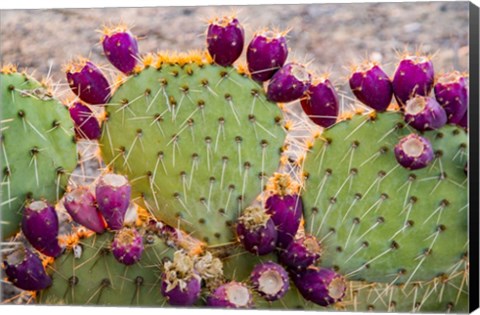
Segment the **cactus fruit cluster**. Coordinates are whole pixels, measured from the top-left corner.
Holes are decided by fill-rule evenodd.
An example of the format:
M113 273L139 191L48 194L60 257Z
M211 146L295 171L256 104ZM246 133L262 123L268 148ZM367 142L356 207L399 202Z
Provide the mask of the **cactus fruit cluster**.
M17 245L5 255L3 263L7 280L22 290L32 291L39 304L154 306L196 306L230 308L291 308L363 311L465 311L468 307L468 205L467 190L468 134L466 123L468 100L467 78L456 71L436 77L430 57L412 54L401 59L392 78L377 63L367 62L355 67L347 80L358 105L356 112L346 113L340 103L340 94L327 76L316 76L306 65L288 59L286 33L266 29L255 33L248 45L241 22L235 16L212 19L206 31L206 51L186 53L141 53L135 35L125 26L105 27L100 38L105 57L120 73L119 79L110 83L100 67L82 57L65 67L66 80L75 98L67 107L56 100L47 86L8 66L2 69L2 196L2 238L16 234ZM77 162L76 142L98 145L102 172L88 183L65 185ZM302 124L312 131L303 142L290 135ZM60 229L59 212L70 218L64 229ZM239 61L246 45L246 65L239 65ZM295 114L293 102L298 102L304 113Z

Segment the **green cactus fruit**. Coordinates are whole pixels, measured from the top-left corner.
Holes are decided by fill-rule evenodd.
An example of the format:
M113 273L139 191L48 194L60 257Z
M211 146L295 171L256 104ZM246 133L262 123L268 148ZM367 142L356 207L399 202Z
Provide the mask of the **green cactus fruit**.
M425 169L410 171L397 164L393 150L399 139L413 131L404 124L402 115L393 111L375 115L357 115L325 131L307 154L304 163L304 175L306 179L302 197L305 205L305 230L320 239L324 248L321 265L335 269L349 279L401 284L416 281L428 281L441 274L463 259L468 248L468 213L467 178L463 170L467 157L468 135L461 129L454 126L446 126L438 130L426 132L422 135L430 140L436 157Z
M178 227L212 246L229 242L235 238L231 226L243 208L247 206L261 193L268 178L278 167L286 133L282 124L282 112L276 104L267 101L262 87L235 68L218 66L201 61L201 56L163 61L161 56L156 66L150 65L130 76L115 92L106 109L106 119L101 140L102 154L107 165L111 166L115 172L127 175L132 185L132 197L142 203L157 218L174 227Z
M67 108L53 98L46 85L42 84L24 73L18 73L14 68L4 67L0 73L1 101L1 145L0 162L2 174L1 233L3 239L11 236L18 231L22 213L22 207L27 199L43 199L53 203L62 196L70 174L74 169L77 163L77 155L73 125Z
M111 252L111 245L114 235L108 232L101 235L93 235L84 239L80 239L79 243L69 249L52 264L47 269L52 277L52 286L40 292L37 299L40 304L95 305L130 306L164 306L166 301L160 292L160 282L164 258L172 259L175 249L166 245L164 240L151 233L147 233L144 237L145 248L140 261L130 266L118 262Z

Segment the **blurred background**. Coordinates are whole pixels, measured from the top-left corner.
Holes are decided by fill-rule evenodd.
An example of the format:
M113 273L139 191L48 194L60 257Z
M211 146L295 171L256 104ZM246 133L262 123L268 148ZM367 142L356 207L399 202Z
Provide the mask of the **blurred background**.
M22 68L36 69L37 76L47 75L51 66L51 76L56 81L66 81L60 67L72 58L80 55L89 56L97 63L105 63L99 41L101 26L106 23L117 23L122 21L133 27L133 33L140 37L140 50L145 53L160 50L171 50L182 51L205 48L205 33L208 19L218 15L236 13L245 27L247 44L255 31L265 27L275 27L282 30L291 29L289 33L290 60L310 63L310 68L318 73L331 72L333 81L340 85L344 84L349 73L348 66L354 62L359 62L368 56L380 61L389 75L393 74L397 60L397 53L406 49L413 51L418 49L434 55L434 62L437 72L453 70L468 71L468 2L418 2L412 3L319 4L305 5L273 5L237 6L135 8L24 10L13 10L1 11L0 27L2 64L13 63Z

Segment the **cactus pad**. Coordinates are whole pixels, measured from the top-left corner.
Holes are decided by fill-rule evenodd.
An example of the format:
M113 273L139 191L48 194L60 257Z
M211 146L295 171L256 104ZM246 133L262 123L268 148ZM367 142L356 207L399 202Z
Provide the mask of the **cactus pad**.
M286 136L282 124L282 113L275 103L267 101L262 87L233 68L193 62L159 62L157 66L148 66L127 79L117 90L106 107L107 115L101 140L103 156L106 162L115 172L127 175L132 185L132 198L143 197L147 209L169 225L181 228L195 237L210 244L218 244L230 241L235 237L230 227L243 208L247 206L260 194L267 179L279 166L280 152Z
M13 70L8 71L2 70L0 74L1 100L1 144L0 165L2 165L2 189L1 222L2 238L9 237L18 231L23 206L27 198L44 199L54 204L61 197L67 184L68 176L76 166L77 159L76 146L74 139L73 123L70 119L68 109L52 97L51 93L46 86L23 73L18 73Z
M413 281L428 281L444 273L461 260L467 250L467 215L468 211L467 178L463 169L467 156L467 134L457 127L449 126L422 134L432 142L435 157L431 164L421 170L411 171L399 165L394 156L393 149L399 139L413 131L403 123L402 114L387 112L375 115L356 115L351 119L340 123L324 132L307 155L304 164L306 182L302 196L305 206L305 229L322 241L325 249L321 266L334 268L351 280L360 280L407 284Z
M405 312L416 313L420 312L451 313L467 313L469 304L468 301L469 295L464 270L456 272L448 277L438 277L426 282L414 282L406 286L402 285L393 285L385 283L370 283L349 281L346 296L343 301L336 306L337 309L353 312Z
M54 264L46 269L51 273L53 285L40 293L37 301L41 304L94 305L133 306L162 306L167 302L160 292L160 280L163 263L162 259L173 257L174 249L167 246L163 240L152 234L147 234L144 238L145 250L140 261L133 265L127 266L117 261L111 252L111 244L113 240L113 234L107 233L101 235L94 235L81 240L77 245L55 260ZM80 252L77 247L81 248Z

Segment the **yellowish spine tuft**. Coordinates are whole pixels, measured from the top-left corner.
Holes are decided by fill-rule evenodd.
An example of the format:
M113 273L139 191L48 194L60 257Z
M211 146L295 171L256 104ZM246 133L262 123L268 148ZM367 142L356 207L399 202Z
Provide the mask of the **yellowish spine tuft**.
M5 74L9 74L16 73L17 71L17 66L13 64L6 64L1 67L0 73Z

